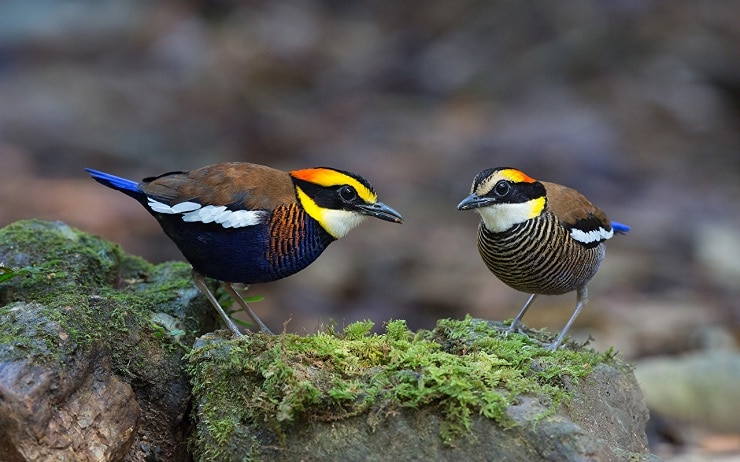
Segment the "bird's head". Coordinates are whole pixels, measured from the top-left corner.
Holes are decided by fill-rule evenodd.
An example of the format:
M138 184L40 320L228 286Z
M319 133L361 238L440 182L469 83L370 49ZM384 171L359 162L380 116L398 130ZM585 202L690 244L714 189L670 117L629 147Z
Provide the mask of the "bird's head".
M377 200L377 195L368 181L357 174L331 168L322 167L291 171L290 175L294 183L298 200L308 215L314 219L332 236L337 239L342 237L359 224L369 215L386 221L402 223L402 216L395 210Z
M544 185L516 168L500 167L483 170L475 177L471 189L471 194L458 204L458 210L466 210L475 209L481 215L483 222L487 229L493 232L503 232L515 225L538 216L544 211L546 203L546 191Z

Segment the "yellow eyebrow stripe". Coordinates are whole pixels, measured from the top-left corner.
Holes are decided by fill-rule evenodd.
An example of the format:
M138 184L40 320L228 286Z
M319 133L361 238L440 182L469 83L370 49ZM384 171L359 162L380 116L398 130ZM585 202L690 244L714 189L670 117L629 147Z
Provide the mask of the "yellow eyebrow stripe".
M338 171L326 168L312 168L308 169L298 170L290 172L293 177L322 186L327 187L345 185L349 185L353 187L361 198L367 203L375 203L377 200L377 195L360 182L351 176Z

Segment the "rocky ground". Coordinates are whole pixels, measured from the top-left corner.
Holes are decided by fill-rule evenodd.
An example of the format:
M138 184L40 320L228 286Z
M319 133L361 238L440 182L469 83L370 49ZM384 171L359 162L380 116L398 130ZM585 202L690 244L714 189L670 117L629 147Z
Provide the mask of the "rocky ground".
M647 444L648 409L632 368L611 351L601 352L570 342L554 353L541 346L554 338L543 331L529 331L527 335L503 335L504 323L466 317L462 320L441 319L433 330L410 331L404 320L387 321L377 335L372 321L360 321L339 329L329 327L311 335L254 333L237 338L227 329L214 332L214 314L189 277L188 265L176 262L152 265L105 240L76 230L61 222L23 220L0 229L0 259L21 269L2 268L0 285L0 458L5 462L45 460L156 462L271 460L362 461L379 460L498 460L557 461L606 460L654 461Z
M577 187L615 219L633 226L631 234L610 241L607 258L591 287L591 301L571 333L602 350L613 345L625 359L635 362L653 412L652 450L667 459L722 458L740 454L739 432L719 415L690 411L711 396L720 408L738 410L732 395L689 382L697 357L711 357L708 384L739 384L736 344L740 325L740 216L737 205L740 194L740 48L737 2L560 2L551 5L520 2L408 2L350 6L335 2L161 2L107 1L94 3L7 1L0 6L0 224L28 217L58 220L121 243L125 250L156 262L181 258L140 205L89 180L81 169L89 166L133 178L227 160L253 161L287 169L326 164L356 171L371 179L382 199L405 215L403 226L371 221L331 247L311 268L286 280L250 289L267 297L253 307L272 328L305 334L334 319L340 326L358 320L406 319L411 329L432 328L441 317L511 318L526 297L496 282L480 261L474 243L476 216L454 210L478 170L497 165L516 165L536 177ZM530 325L559 330L575 302L572 295L540 299L526 319ZM684 390L685 411L675 412L678 405L651 404L648 380L660 370L657 380Z

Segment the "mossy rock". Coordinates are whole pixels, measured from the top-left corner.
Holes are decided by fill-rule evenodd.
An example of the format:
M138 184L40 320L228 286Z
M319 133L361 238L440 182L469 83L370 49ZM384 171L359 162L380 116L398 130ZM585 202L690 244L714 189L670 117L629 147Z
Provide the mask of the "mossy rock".
M192 284L189 265L179 263L153 264L126 254L115 244L60 224L32 220L10 224L0 232L0 460L124 460L128 461L237 460L649 460L644 433L647 411L631 370L610 352L600 353L571 343L556 353L546 352L535 340L546 341L546 333L502 336L502 325L474 319L440 321L433 331L409 332L404 321L388 321L383 334L373 334L373 322L354 323L337 333L331 327L310 336L251 334L235 340L225 331L200 336L216 327L212 309Z
M210 308L191 282L189 266L179 262L155 265L124 253L118 246L63 224L31 220L14 223L0 230L0 262L3 266L0 282L0 372L0 447L1 460L180 460L188 458L186 443L189 423L186 410L192 398L182 358L197 337L215 327Z
M332 329L310 336L257 334L240 339L226 339L217 333L204 336L188 356L196 401L196 435L192 447L197 460L287 460L357 461L378 460L650 460L644 428L649 415L631 369L610 352L600 353L573 344L552 354L523 335L502 336L502 325L470 318L461 321L441 320L433 331L410 332L403 321L389 321L384 334L371 334L372 322L355 323L336 334Z

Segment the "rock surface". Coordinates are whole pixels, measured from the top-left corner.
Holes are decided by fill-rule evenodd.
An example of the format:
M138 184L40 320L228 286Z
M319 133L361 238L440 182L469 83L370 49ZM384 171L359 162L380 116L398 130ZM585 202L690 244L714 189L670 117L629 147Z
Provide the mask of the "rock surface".
M513 461L584 461L653 460L647 452L647 440L643 430L648 417L646 408L636 409L635 403L641 403L641 394L633 379L612 366L600 365L589 380L577 388L573 405L564 407L558 414L538 422L538 417L547 412L547 407L534 397L523 397L507 411L516 425L512 428L502 428L486 417L474 417L469 433L451 445L446 445L439 436L441 423L438 413L428 407L420 410L403 410L391 416L373 432L368 430L367 416L360 416L339 422L317 423L299 428L286 437L286 448L267 449L265 459L291 461L309 452L315 460L332 461L386 461L391 454L393 460L482 461L500 460Z
M178 263L154 265L123 253L117 246L58 222L22 221L0 229L0 324L0 460L153 461L222 460L407 460L651 460L644 434L648 413L631 369L612 355L572 345L552 355L522 335L500 336L501 325L469 318L462 321L440 320L435 330L410 332L403 321L388 321L385 334L371 334L372 322L350 324L339 334L331 328L313 335L252 335L229 341L216 333L200 336L215 327L212 310L191 283L189 266Z
M494 343L493 352L483 350L474 336L460 337L458 328L484 322L470 319L463 321L445 321L430 333L417 332L411 346L419 342L419 336L432 338L429 354L436 358L425 363L423 349L400 360L413 347L370 334L367 346L343 347L346 337L330 348L288 335L281 339L257 338L228 341L213 333L203 337L189 357L194 373L197 437L194 445L196 458L203 460L232 460L411 461L422 460L593 461L655 460L648 450L645 428L649 416L642 394L630 368L614 357L583 349L578 353L562 352L549 356L540 347L524 346L522 356L506 356L504 343ZM499 404L493 410L474 398L488 392L498 394ZM372 361L377 341L388 360ZM365 363L359 369L353 368L352 349ZM388 387L377 393L377 384L384 382L389 374ZM506 380L526 380L508 388ZM495 362L480 361L488 354ZM491 376L500 380L492 389ZM482 388L466 385L483 382ZM464 371L466 361L475 365ZM467 346L457 350L451 343ZM411 370L411 364L424 364ZM300 393L311 398L296 398Z
M111 372L109 353L98 343L92 348L73 360L75 365L62 376L58 367L34 365L25 360L0 363L0 424L2 428L3 461L42 460L77 460L84 461L121 460L128 451L137 434L141 417L141 410L131 386L122 381ZM34 310L33 306L20 304L13 309Z
M637 363L635 372L640 384L644 388L646 400L651 410L663 417L673 419L678 423L693 422L725 434L740 434L740 422L734 403L740 402L740 352L733 350L709 350L687 354L679 357L652 357L641 360Z
M106 461L187 460L188 408L191 398L187 375L182 366L183 345L192 343L198 334L214 327L209 308L191 285L187 264L150 265L140 259L126 255L115 245L72 229L63 223L28 221L10 225L0 231L0 261L7 267L26 268L0 284L0 438L0 461L44 460ZM164 316L177 324L162 327L156 323Z

